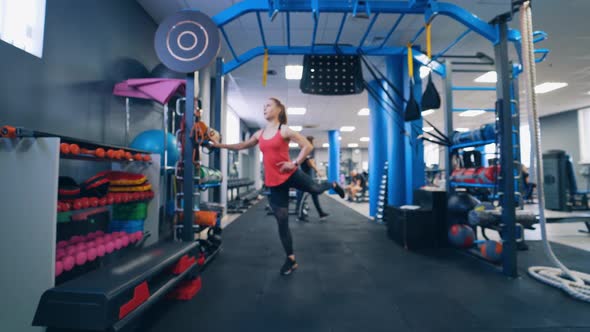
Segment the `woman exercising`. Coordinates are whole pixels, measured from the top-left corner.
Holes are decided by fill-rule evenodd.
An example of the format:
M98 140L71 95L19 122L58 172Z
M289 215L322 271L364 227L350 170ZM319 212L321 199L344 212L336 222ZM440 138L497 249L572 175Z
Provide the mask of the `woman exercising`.
M292 130L287 125L287 116L285 107L277 98L270 98L264 107L264 116L267 123L265 128L258 131L246 141L235 144L215 144L214 147L236 150L246 149L259 144L263 157L263 163L265 171L265 184L270 190L270 204L277 221L280 239L287 256L286 260L280 270L281 275L289 275L298 267L294 255L292 238L288 223L289 190L291 187L314 194L319 194L331 188L333 188L343 199L345 195L343 188L339 186L337 182L318 184L308 175L297 168L305 159L314 148L303 136ZM301 149L297 158L291 162L289 155L289 144L291 140L298 144Z

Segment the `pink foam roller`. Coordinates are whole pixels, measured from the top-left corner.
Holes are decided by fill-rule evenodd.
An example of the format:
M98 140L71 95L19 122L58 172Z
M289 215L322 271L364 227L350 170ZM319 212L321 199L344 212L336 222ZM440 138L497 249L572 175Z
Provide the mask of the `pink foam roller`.
M63 266L63 270L68 271L72 270L75 264L75 260L74 257L70 256L66 256L66 257L62 259Z
M117 238L114 243L115 244L115 248L116 250L120 250L122 248L123 244L121 239Z
M95 248L91 248L87 250L87 255L88 261L92 262L93 261L96 259L97 255L97 250Z
M68 246L68 242L66 241L59 241L56 246L58 248L66 248Z
M99 257L103 257L105 255L106 249L104 245L103 244L99 244L96 248L98 258Z
M79 252L76 254L75 261L76 265L80 266L85 264L88 258L86 252L82 251L83 252Z
M109 254L113 252L115 248L115 244L111 241L110 241L106 243L105 248L107 254Z
M63 273L64 267L62 262L58 260L55 265L55 277L57 277Z
M75 245L71 246L70 246L66 248L66 254L69 256L74 256L77 251L78 251Z

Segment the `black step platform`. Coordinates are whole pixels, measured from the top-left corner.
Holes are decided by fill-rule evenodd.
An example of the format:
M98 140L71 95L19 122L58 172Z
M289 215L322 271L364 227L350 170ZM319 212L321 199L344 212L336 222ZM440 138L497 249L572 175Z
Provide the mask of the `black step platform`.
M198 242L163 242L129 255L118 262L104 267L46 291L43 295L38 306L33 325L38 326L96 331L103 331L107 330L118 331L134 318L167 293L187 275L197 273L198 264L187 265L181 263L188 261L187 257L198 257ZM172 268L180 264L174 273Z

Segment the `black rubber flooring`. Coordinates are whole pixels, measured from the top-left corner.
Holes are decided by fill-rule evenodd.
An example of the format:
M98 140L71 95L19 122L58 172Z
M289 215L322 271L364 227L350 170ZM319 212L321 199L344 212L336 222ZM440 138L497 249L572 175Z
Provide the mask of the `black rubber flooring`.
M546 264L539 242L530 242L530 251L519 253L520 279L510 279L490 269L474 258L449 250L441 250L418 253L406 251L386 238L384 226L373 223L354 211L328 198L322 198L322 203L332 215L326 223L313 220L308 223L299 223L292 218L291 223L299 269L292 276L284 277L277 273L284 259L273 217L265 214L263 201L245 213L223 232L224 249L203 274L203 288L193 300L185 302L163 302L153 309L139 331L217 331L433 331L590 331L590 305L570 298L560 291L539 283L526 275L526 266ZM590 253L555 243L554 248L558 256L570 267L590 272Z

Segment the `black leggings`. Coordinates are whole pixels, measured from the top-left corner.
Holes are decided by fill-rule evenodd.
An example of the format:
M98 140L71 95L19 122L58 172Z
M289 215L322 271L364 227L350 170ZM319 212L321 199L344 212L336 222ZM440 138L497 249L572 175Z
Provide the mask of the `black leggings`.
M269 198L271 207L277 220L279 235L284 249L287 255L293 255L293 243L291 234L288 223L289 188L293 188L313 194L319 194L333 187L331 183L324 183L320 184L315 182L310 176L298 169L281 185L273 187L269 187L270 191L270 196Z

